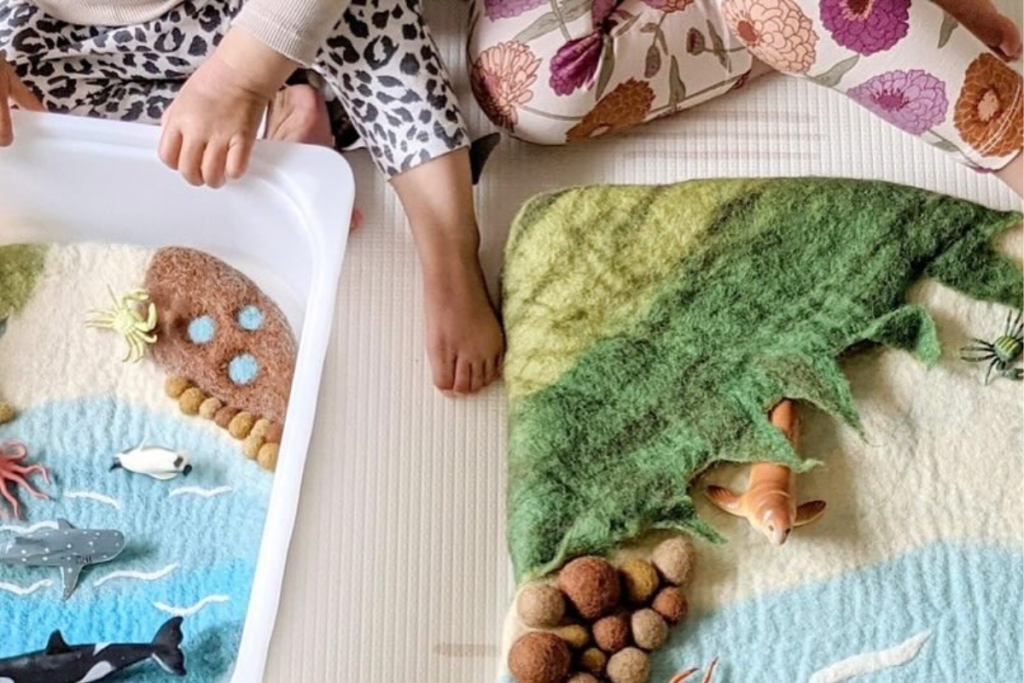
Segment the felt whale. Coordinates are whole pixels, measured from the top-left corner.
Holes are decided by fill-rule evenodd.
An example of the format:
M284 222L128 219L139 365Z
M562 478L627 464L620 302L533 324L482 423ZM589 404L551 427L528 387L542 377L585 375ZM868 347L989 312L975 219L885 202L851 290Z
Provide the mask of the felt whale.
M0 545L0 563L37 567L60 567L63 586L63 600L67 600L77 587L82 570L87 566L106 562L115 559L125 548L125 538L120 532L111 530L78 530L66 520L60 519L56 529L41 529L29 534L18 536L6 544ZM1 676L0 683L5 683Z
M162 481L173 479L180 475L188 476L193 470L186 456L164 448L139 446L115 457L109 471L121 468L135 473L144 474Z
M168 673L178 676L185 676L184 656L180 648L183 637L181 629L182 617L176 617L164 623L151 644L112 644L108 643L68 646L59 630L52 634L45 650L7 659L0 659L0 683L94 683L151 658Z

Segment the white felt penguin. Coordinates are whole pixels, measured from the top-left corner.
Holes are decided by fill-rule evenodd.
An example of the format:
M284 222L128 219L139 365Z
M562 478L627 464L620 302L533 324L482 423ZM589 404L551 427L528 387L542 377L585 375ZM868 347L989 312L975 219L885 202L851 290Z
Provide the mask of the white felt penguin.
M162 481L173 479L180 475L188 476L193 469L185 455L164 448L139 446L115 457L110 471L121 468L133 472L147 475Z

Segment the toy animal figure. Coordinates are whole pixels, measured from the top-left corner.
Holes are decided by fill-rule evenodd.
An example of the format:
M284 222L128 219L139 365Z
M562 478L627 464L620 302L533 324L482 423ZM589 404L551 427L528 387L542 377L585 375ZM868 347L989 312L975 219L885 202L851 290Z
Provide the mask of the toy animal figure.
M180 475L188 476L193 468L186 456L164 448L139 446L115 457L109 471L121 468L134 473L144 474L162 481L173 479Z
M86 324L89 328L110 329L121 335L127 344L128 350L122 362L139 362L145 355L149 346L156 343L157 337L153 332L157 326L158 318L155 304L151 302L144 308L148 313L144 316L138 309L149 300L149 293L143 289L134 289L118 298L108 285L108 291L115 304L114 308L103 310L93 310Z
M23 443L12 441L0 445L0 496L10 505L15 519L20 519L21 505L7 486L20 486L32 497L43 500L50 500L48 495L35 489L27 480L31 474L40 474L46 484L50 484L49 469L39 464L31 465L25 464L25 459L28 455L28 449ZM0 503L0 519L5 519L8 515ZM0 422L3 422L3 405L0 401Z
M36 567L58 567L61 572L63 587L63 600L67 600L76 589L81 572L86 566L107 562L116 558L125 548L125 538L121 532L110 530L78 530L66 520L60 519L57 529L41 529L34 532L16 537L5 545L0 545L0 563ZM0 683L5 683L1 676Z
M989 384L992 371L996 370L1000 376L1018 381L1024 378L1024 369L1012 367L1024 352L1024 325L1020 311L1011 324L1012 312L1007 314L1004 333L992 343L972 337L972 345L966 346L961 349L961 359L968 362L981 362L990 361L985 378L985 385Z
M752 466L747 490L741 497L722 487L710 485L705 492L708 499L719 508L731 514L746 518L752 527L762 533L776 546L783 545L794 528L809 524L822 516L827 504L819 499L796 506L794 492L795 476L790 468L770 463L757 463ZM770 416L773 425L781 429L795 446L797 426L796 412L792 401L784 400L773 409Z
M7 659L0 659L0 683L93 683L151 658L168 673L177 676L186 676L184 655L180 648L183 638L181 627L183 621L182 617L176 617L163 624L151 644L112 644L106 643L68 646L59 630L51 635L45 650Z
M711 661L705 674L701 679L701 683L711 683L713 677L714 671L717 666L719 661L718 657L714 657ZM699 669L694 667L677 674L668 682L671 683L681 683L689 678L690 676L699 671Z

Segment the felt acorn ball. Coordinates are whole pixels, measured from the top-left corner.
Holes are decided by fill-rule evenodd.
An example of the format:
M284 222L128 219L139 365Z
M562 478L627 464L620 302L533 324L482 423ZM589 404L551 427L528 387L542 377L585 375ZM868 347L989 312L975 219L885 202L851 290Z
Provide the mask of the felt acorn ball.
M581 616L586 619L595 619L609 612L618 605L621 594L620 582L618 573L610 563L600 557L592 556L584 556L571 561L559 572L558 585Z
M266 441L270 443L280 443L283 436L283 425L275 422L268 426L265 436Z
M608 657L603 651L595 647L591 647L583 651L578 658L577 664L580 668L597 676L603 675Z
M589 644L590 640L590 633L584 626L577 624L572 624L555 629L554 633L564 640L572 650L581 650Z
M228 426L228 430L232 437L238 440L242 440L246 438L254 426L255 420L251 413L243 411L235 415L231 420Z
M692 573L694 561L694 554L692 546L686 537L676 536L661 543L655 548L652 554L652 560L655 567L667 581L675 585L682 585L686 583Z
M599 680L592 674L585 672L578 672L573 674L572 674L566 683L599 683Z
M652 608L666 620L671 625L675 625L682 621L688 616L689 610L688 602L682 590L674 586L670 586L662 589L656 596L652 604Z
M639 610L632 615L630 620L633 639L636 645L644 650L651 651L661 648L667 640L669 633L668 623L656 612L650 608Z
M653 596L660 584L657 572L651 563L643 559L635 558L628 561L620 567L623 588L627 601L633 605L639 605L646 604Z
M602 650L611 653L621 650L629 644L630 624L628 616L624 614L615 614L600 619L594 623L592 628L595 644Z
M223 407L223 403L218 399L214 397L209 397L199 405L199 415L204 418L210 420L214 419L217 412Z
M169 377L165 382L165 392L167 396L173 399L177 399L190 387L190 383L186 378L174 376L176 377Z
M640 649L630 647L612 655L607 664L606 676L613 683L644 683L649 679L651 672L650 660L648 655Z
M227 430L231 422L240 412L240 410L226 405L215 413L214 420L218 427Z
M565 602L562 592L553 586L539 583L528 585L522 589L516 601L516 606L519 617L526 626L533 628L543 628L557 626L565 615Z
M243 453L247 459L253 460L257 458L260 448L263 446L264 442L263 438L250 432L243 442Z
M257 461L260 466L269 471L274 471L278 462L280 449L280 445L275 443L265 443L260 448L257 455Z
M13 407L13 406L6 402L0 400L0 425L10 422L16 417L16 412Z
M562 683L569 674L571 659L569 648L563 640L553 634L542 632L530 632L520 637L511 648L508 659L509 670L514 678L520 683Z

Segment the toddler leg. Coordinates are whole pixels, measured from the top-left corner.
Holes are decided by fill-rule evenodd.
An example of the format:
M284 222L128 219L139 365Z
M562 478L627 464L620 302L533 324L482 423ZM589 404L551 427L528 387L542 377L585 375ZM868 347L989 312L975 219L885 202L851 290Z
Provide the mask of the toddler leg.
M722 0L721 9L728 25L756 56L776 69L841 91L890 123L951 154L955 159L980 170L997 171L1019 167L1024 134L1022 79L980 40L932 1L912 0Z

